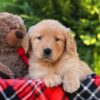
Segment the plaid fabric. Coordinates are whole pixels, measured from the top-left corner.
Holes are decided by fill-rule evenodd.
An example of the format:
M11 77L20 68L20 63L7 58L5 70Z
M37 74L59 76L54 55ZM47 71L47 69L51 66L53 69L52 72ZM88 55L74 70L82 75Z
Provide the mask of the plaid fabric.
M100 100L100 76L98 76L94 74L90 75L88 75L86 80L85 80L81 82L81 86L79 90L72 94L68 94L67 92L67 94L70 100Z
M61 100L61 98L62 98L64 94L63 90L59 87L51 88L46 88L43 81L39 80L33 80L17 79L0 79L0 100ZM66 100L68 100L67 98ZM60 97L57 97L58 96Z
M52 88L46 88L46 87L43 81L39 80L35 80L19 79L0 79L0 100L100 100L100 76L98 76L94 74L87 76L86 80L85 80L81 82L81 86L79 90L74 93L70 94L63 91L62 86L60 86Z

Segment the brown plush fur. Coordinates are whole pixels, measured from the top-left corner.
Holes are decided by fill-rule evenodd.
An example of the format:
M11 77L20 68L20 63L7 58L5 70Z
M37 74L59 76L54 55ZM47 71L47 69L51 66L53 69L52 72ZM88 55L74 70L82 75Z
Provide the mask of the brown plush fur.
M0 77L5 78L5 75L10 78L14 78L14 74L10 69L8 66L4 65L1 63L0 64ZM1 74L2 74L2 75L1 76Z
M29 61L29 66L30 64L29 71L29 77L35 79L43 79L46 85L46 86L51 87L56 86L62 83L63 83L63 89L66 91L71 93L76 91L80 86L80 80L84 79L87 75L92 73L91 69L88 66L85 62L81 61L78 55L77 50L76 43L73 37L72 37L70 29L64 26L59 22L55 20L44 20L33 26L29 29L29 34L27 34L23 42L23 48L24 46L26 53L29 48L30 44L32 48L32 49ZM51 50L51 54L50 52ZM47 52L44 52L45 51Z
M25 65L19 57L17 53L18 46L19 47L21 47L21 42L23 38L24 37L19 38L16 36L16 32L21 32L22 37L23 36L26 34L26 30L22 19L19 16L8 13L4 12L6 13L0 13L0 62L5 65L7 66L14 72L15 76L16 77L20 77L24 76L27 72L27 69Z

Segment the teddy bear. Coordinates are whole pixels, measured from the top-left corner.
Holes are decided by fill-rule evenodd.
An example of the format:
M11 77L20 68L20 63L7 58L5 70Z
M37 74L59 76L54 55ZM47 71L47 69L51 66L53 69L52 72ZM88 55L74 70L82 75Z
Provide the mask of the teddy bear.
M26 34L27 33L26 30L23 19L17 15L11 14L13 13L4 12L2 13L0 13L0 70L1 74L2 72L4 73L9 72L7 73L10 78L15 77L15 78L20 77L24 77L27 73L27 68L25 64L22 60L17 53L17 49L21 47L22 40L23 38ZM2 71L2 69L4 70L6 71ZM3 66L5 67L2 67Z

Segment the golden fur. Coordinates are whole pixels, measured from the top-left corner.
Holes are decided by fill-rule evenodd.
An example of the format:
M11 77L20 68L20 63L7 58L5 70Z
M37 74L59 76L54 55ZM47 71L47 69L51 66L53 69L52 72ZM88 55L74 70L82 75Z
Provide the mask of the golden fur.
M80 80L84 79L88 74L92 73L92 72L88 66L87 64L86 64L82 61L79 58L77 51L76 43L73 37L72 37L70 29L64 26L59 22L55 20L43 20L30 28L29 31L29 32L26 36L23 41L23 46L26 52L28 52L30 49L30 44L32 50L31 50L29 62L30 67L29 68L29 77L35 79L43 79L46 85L46 86L51 87L56 86L62 83L63 83L63 86L64 90L71 93L76 91L80 86ZM52 51L52 53L50 57L49 58L45 58L43 55L43 50L46 48L50 48Z

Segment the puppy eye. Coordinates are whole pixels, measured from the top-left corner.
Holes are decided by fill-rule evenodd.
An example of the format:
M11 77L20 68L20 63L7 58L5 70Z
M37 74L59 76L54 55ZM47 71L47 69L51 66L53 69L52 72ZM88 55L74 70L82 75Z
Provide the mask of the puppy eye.
M55 41L60 41L60 38L56 37L55 36Z
M43 38L40 36L35 37L39 40L41 40Z

